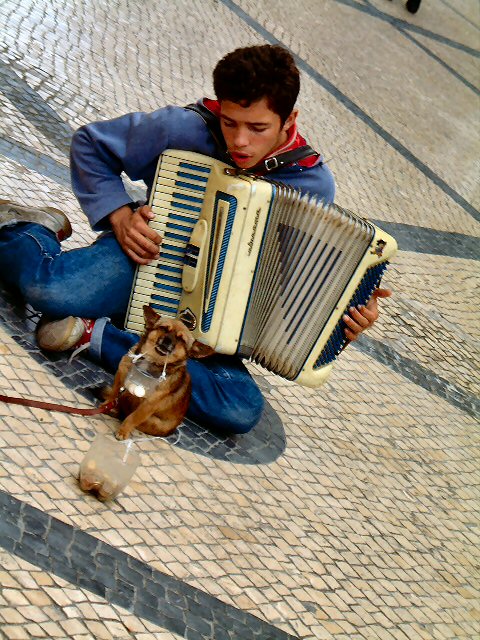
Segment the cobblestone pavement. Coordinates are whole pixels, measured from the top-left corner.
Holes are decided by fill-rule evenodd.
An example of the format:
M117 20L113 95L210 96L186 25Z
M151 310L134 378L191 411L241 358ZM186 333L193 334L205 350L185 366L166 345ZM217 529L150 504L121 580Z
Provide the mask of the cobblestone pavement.
M216 61L235 46L280 41L294 52L302 72L301 129L329 160L337 180L337 203L365 214L399 239L400 251L384 279L395 295L382 303L382 316L376 327L342 354L328 383L318 390L303 389L250 364L268 403L262 424L246 437L224 438L186 423L173 437L139 442L143 462L125 491L112 503L101 503L78 489L78 467L95 434L113 432L117 423L113 417L85 418L0 403L0 638L148 639L400 639L480 638L479 496L479 249L479 71L480 17L478 0L425 0L415 16L406 11L403 0L237 0L186 0L148 2L84 0L2 0L0 7L0 196L34 205L55 204L72 218L74 233L67 247L83 246L94 238L69 188L68 149L71 132L86 122L172 103L183 104L212 93L210 74ZM0 315L0 393L86 406L96 403L93 391L109 377L87 359L48 358L36 348L33 331L38 315L4 290Z

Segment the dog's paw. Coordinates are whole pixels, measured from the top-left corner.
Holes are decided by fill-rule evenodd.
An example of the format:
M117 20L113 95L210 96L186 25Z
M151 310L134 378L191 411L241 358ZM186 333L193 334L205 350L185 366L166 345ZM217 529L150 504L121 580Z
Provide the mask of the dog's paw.
M128 439L129 435L129 434L126 430L120 429L116 432L115 436L117 440L124 440Z

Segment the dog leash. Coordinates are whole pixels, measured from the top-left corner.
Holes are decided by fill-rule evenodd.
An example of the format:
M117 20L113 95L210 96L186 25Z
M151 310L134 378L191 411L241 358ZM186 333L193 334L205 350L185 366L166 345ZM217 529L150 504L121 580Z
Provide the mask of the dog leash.
M118 397L103 406L96 408L80 408L58 404L45 402L32 399L12 397L3 395L0 394L0 401L6 403L14 404L42 409L50 411L61 412L89 416L108 413L118 404Z
M80 408L30 399L24 398L13 397L0 394L0 402L32 407L50 411L67 413L88 416L103 414L108 413L118 404L119 397L126 388L122 387L118 396L106 404L97 408ZM136 354L129 350L128 354L132 359L133 364L144 357L144 353ZM167 361L166 361L161 375L158 379L162 381L166 379L166 371Z
M31 399L8 396L0 394L0 402L32 407L50 411L67 413L88 416L103 414L108 413L118 404L119 395L124 391L123 387L118 396L103 406L96 408L80 408ZM134 364L138 360L144 357L144 354L135 354L130 351L129 354ZM165 371L167 362L159 379L166 380L166 375Z

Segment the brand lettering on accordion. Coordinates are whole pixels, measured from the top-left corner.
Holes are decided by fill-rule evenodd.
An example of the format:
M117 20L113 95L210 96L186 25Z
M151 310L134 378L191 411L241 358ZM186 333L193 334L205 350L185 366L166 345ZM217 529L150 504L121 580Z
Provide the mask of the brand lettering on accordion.
M250 256L253 249L254 241L261 212L261 211L260 207L256 212L254 221L253 225L252 234L250 240L248 244L249 249L248 254Z
M240 355L283 377L311 387L320 386L329 375L333 362L346 343L342 316L349 307L366 303L380 282L382 275L397 247L395 240L367 220L336 205L325 206L314 197L303 196L290 187L262 179L233 175L228 165L196 153L168 150L160 157L150 203L156 218L149 224L164 237L157 265L139 265L134 279L125 328L139 333L143 332L143 304L149 304L164 316L185 318L197 339L221 353Z

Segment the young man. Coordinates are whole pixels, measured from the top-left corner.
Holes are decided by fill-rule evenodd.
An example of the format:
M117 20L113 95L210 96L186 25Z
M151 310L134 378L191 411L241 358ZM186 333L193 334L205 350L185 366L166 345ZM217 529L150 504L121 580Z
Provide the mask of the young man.
M73 189L94 230L105 231L92 246L66 252L61 251L60 240L71 233L69 222L62 212L49 209L33 209L8 203L0 204L0 272L6 283L19 289L25 299L50 320L41 323L37 336L41 348L56 351L86 348L110 370L115 370L120 359L138 338L122 329L136 266L157 259L162 238L147 224L154 217L150 207L132 203L120 177L123 171L133 180L143 180L150 192L159 155L168 148L198 152L246 169L256 168L261 161L305 145L296 127L297 112L294 108L299 89L299 72L290 53L279 46L262 45L235 50L220 61L215 68L213 78L217 100L204 100L202 104L220 127L216 136L200 114L188 108L168 106L151 113L136 113L82 127L74 134L71 151L71 169ZM192 380L192 399L187 416L200 423L223 431L239 433L250 431L260 418L264 402L261 393L239 358L217 354L202 360L191 360L188 365ZM272 178L319 197L327 203L333 202L335 190L333 175L317 153L271 172ZM353 340L376 320L378 313L376 297L389 295L388 291L378 290L368 304L345 317L347 338Z

